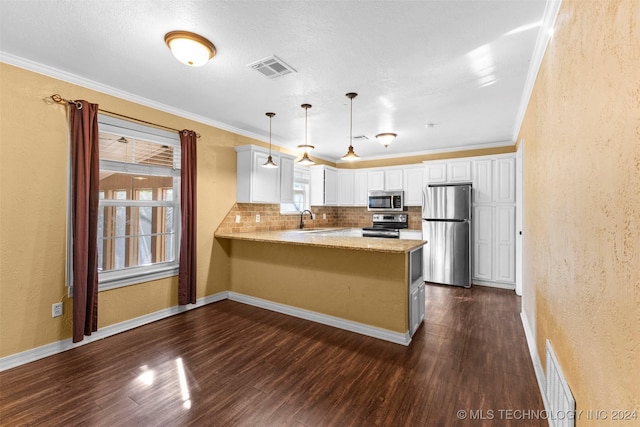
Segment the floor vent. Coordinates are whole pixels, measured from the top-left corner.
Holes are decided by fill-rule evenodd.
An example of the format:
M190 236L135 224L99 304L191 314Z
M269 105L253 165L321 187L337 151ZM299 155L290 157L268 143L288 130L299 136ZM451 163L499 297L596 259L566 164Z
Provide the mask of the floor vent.
M295 73L297 71L294 69L279 58L274 55L247 65L249 67L259 72L270 79L274 79L291 73Z
M550 425L554 427L575 427L575 400L564 376L549 340L546 340L546 394L548 405Z

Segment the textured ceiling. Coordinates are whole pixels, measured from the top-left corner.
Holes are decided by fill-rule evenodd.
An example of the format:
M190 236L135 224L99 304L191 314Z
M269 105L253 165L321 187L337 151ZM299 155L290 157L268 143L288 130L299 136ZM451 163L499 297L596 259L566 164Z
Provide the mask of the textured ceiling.
M520 104L538 32L545 8L545 0L421 1L186 1L182 0L94 1L0 1L0 50L2 61L47 73L210 124L268 142L269 121L264 112L273 111L273 144L291 148L304 142L304 103L313 104L308 113L308 142L317 147L313 154L335 162L349 146L349 102L346 92L358 92L353 102L353 136L366 135L369 139L355 139L354 148L362 158L380 158L428 152L513 144ZM194 31L215 43L218 53L206 66L191 69L175 60L164 43L164 34L173 30ZM298 72L271 80L246 65L275 54ZM399 136L387 149L375 141L376 133L395 132Z

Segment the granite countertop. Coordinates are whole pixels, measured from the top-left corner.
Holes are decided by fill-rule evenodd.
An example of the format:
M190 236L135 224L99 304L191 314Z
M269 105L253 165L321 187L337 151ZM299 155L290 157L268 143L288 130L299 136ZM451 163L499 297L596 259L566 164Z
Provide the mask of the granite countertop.
M356 237L341 235L346 234L352 229L339 228L326 228L318 230L308 229L300 230L296 229L290 230L243 232L215 233L216 238L244 240L275 243L313 246L322 247L393 253L406 253L425 244L427 241L366 237ZM346 233L339 233L344 230Z

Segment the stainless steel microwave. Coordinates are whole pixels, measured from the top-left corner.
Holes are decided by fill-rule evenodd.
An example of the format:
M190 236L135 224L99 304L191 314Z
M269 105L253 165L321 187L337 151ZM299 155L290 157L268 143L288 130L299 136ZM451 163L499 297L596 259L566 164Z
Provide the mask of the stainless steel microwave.
M402 191L368 191L368 211L402 211L404 208L404 199Z

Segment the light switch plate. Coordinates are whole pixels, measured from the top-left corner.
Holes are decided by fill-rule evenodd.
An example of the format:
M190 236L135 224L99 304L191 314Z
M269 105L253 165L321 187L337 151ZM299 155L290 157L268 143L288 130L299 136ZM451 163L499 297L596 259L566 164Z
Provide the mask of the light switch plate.
M240 223L241 221L241 216L239 215L235 215L235 223Z
M323 220L326 220L326 213L321 214L323 215Z

